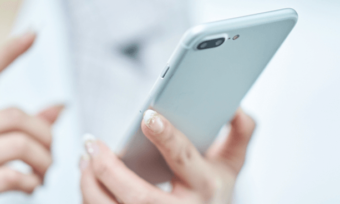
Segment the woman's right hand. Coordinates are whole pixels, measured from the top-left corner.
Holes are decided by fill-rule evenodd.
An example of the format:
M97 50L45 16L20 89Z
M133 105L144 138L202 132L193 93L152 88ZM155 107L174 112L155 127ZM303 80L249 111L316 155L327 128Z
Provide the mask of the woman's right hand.
M15 190L22 191L28 193L32 193L36 187L42 184L45 173L52 162L50 147L52 139L51 132L51 127L54 122L63 108L64 107L59 105L47 109L35 116L29 115L17 108L9 108L4 110L0 110L0 192ZM11 39L0 51L0 72L4 69L18 57L28 49L33 44L35 37L35 33L29 32L21 36ZM32 167L32 174L24 174L14 170L5 165L6 163L15 160L20 160Z

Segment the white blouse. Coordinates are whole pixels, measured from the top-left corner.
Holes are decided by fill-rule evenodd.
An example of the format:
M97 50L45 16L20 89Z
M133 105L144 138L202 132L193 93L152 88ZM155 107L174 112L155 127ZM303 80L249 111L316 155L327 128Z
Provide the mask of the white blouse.
M78 167L78 161L83 150L82 143L82 134L90 132L105 142L114 150L119 148L121 137L127 129L130 121L141 104L183 33L189 26L186 1L180 0L164 0L160 1L146 0L142 1L138 0L67 0L63 1L51 0L25 0L14 30L14 34L20 33L30 27L38 31L38 38L31 50L18 60L6 71L0 75L0 108L16 105L28 112L34 114L43 108L56 103L66 103L66 108L54 127L52 150L54 161L46 176L44 185L35 191L33 195L29 196L16 192L5 193L0 195L0 203L23 204L23 203L42 204L73 204L82 202L79 186L80 173ZM31 169L20 162L11 162L13 167L25 172Z

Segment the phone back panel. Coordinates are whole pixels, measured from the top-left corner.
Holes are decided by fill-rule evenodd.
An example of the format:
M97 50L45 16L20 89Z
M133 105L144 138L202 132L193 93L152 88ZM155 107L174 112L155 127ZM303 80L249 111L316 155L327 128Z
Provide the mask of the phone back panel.
M223 125L225 124L232 118L242 99L271 59L294 26L296 21L294 18L284 18L276 20L272 22L254 23L251 22L251 16L243 17L244 20L249 19L248 23L240 27L237 22L230 22L224 21L207 24L205 29L211 32L206 32L202 31L197 38L199 44L206 36L226 33L229 37L221 46L213 48L201 50L196 49L197 43L194 42L188 45L181 45L183 49L187 50L182 59L172 68L170 64L170 69L176 69L172 72L169 71L165 77L169 77L168 81L164 88L154 102L152 106L157 111L166 117L173 125L184 133L195 145L202 153L209 146ZM237 35L241 36L235 40L231 39ZM237 24L236 28L231 24Z
M183 37L168 63L170 68L161 74L150 93L148 100L144 105L132 123L132 127L127 134L128 143L121 158L127 166L141 177L152 183L158 183L167 181L173 176L171 171L157 149L143 134L140 128L140 124L145 110L151 107L164 116L178 129L183 132L202 154L209 147L217 135L222 126L231 120L242 99L279 48L296 23L298 14L292 9L280 10L204 24L190 29ZM202 50L196 50L197 44L214 35L222 35L230 37L220 47ZM236 35L241 35L237 40L231 39Z

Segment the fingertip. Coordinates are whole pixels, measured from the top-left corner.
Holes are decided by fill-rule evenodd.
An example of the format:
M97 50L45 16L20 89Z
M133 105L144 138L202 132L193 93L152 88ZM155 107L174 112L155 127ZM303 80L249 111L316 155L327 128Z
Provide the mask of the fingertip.
M236 112L235 113L234 117L232 121L233 124L233 122L235 123L239 123L243 124L247 123L251 124L255 124L255 120L241 108L238 108Z
M231 125L234 130L235 131L239 134L237 135L247 135L251 136L256 126L256 122L255 121L251 116L246 113L240 108L236 111L234 118L231 122Z
M59 113L65 109L65 104L57 104L52 107L53 108Z
M29 45L33 44L34 41L37 35L35 31L33 29L29 29L29 30L20 36L21 41L27 45Z
M54 106L53 106L46 109L39 113L38 116L42 118L46 121L51 124L55 123L55 122L58 118L62 111L63 111L65 107L63 104L59 104Z
M3 168L2 171L3 176L5 176L2 181L4 182L4 187L5 185L7 189L1 189L1 191L7 191L16 190L24 192L28 194L29 194L33 193L36 188L42 184L42 180L38 175L34 174L24 174L22 173L9 168Z
M90 141L96 141L97 140L95 136L89 133L85 133L83 136L83 143L85 144Z
M145 111L143 118L143 124L146 126L144 127L150 131L147 132L151 132L153 134L159 134L163 132L164 128L164 122L160 116L156 111L152 110L148 109L150 110Z
M247 124L247 126L252 132L256 127L256 123L255 119L250 115L245 113L243 115L244 124Z
M33 29L29 29L24 33L20 35L15 37L9 42L9 46L12 46L16 53L16 55L19 55L23 53L29 49L32 45L34 42L36 38L36 33Z
M38 176L34 174L32 175L26 175L27 177L27 181L23 183L22 184L22 185L19 190L21 190L28 194L32 194L35 190L38 187L43 184L43 180Z
M90 161L91 159L95 159L99 157L105 157L109 156L110 157L113 153L109 147L101 141L96 139L92 134L85 134L83 139L84 141L84 145L86 152L90 157Z
M99 144L95 136L91 135L93 134L86 133L85 135L84 133L83 140L84 146L87 153L91 158L96 157L100 152L100 148L98 144Z

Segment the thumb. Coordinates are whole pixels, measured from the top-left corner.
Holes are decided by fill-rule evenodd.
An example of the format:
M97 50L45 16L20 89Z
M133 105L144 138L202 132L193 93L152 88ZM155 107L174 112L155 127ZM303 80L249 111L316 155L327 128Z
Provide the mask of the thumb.
M51 107L50 107L44 110L37 114L37 116L43 119L49 123L52 124L56 121L58 117L64 108L66 106L62 105L56 105Z

